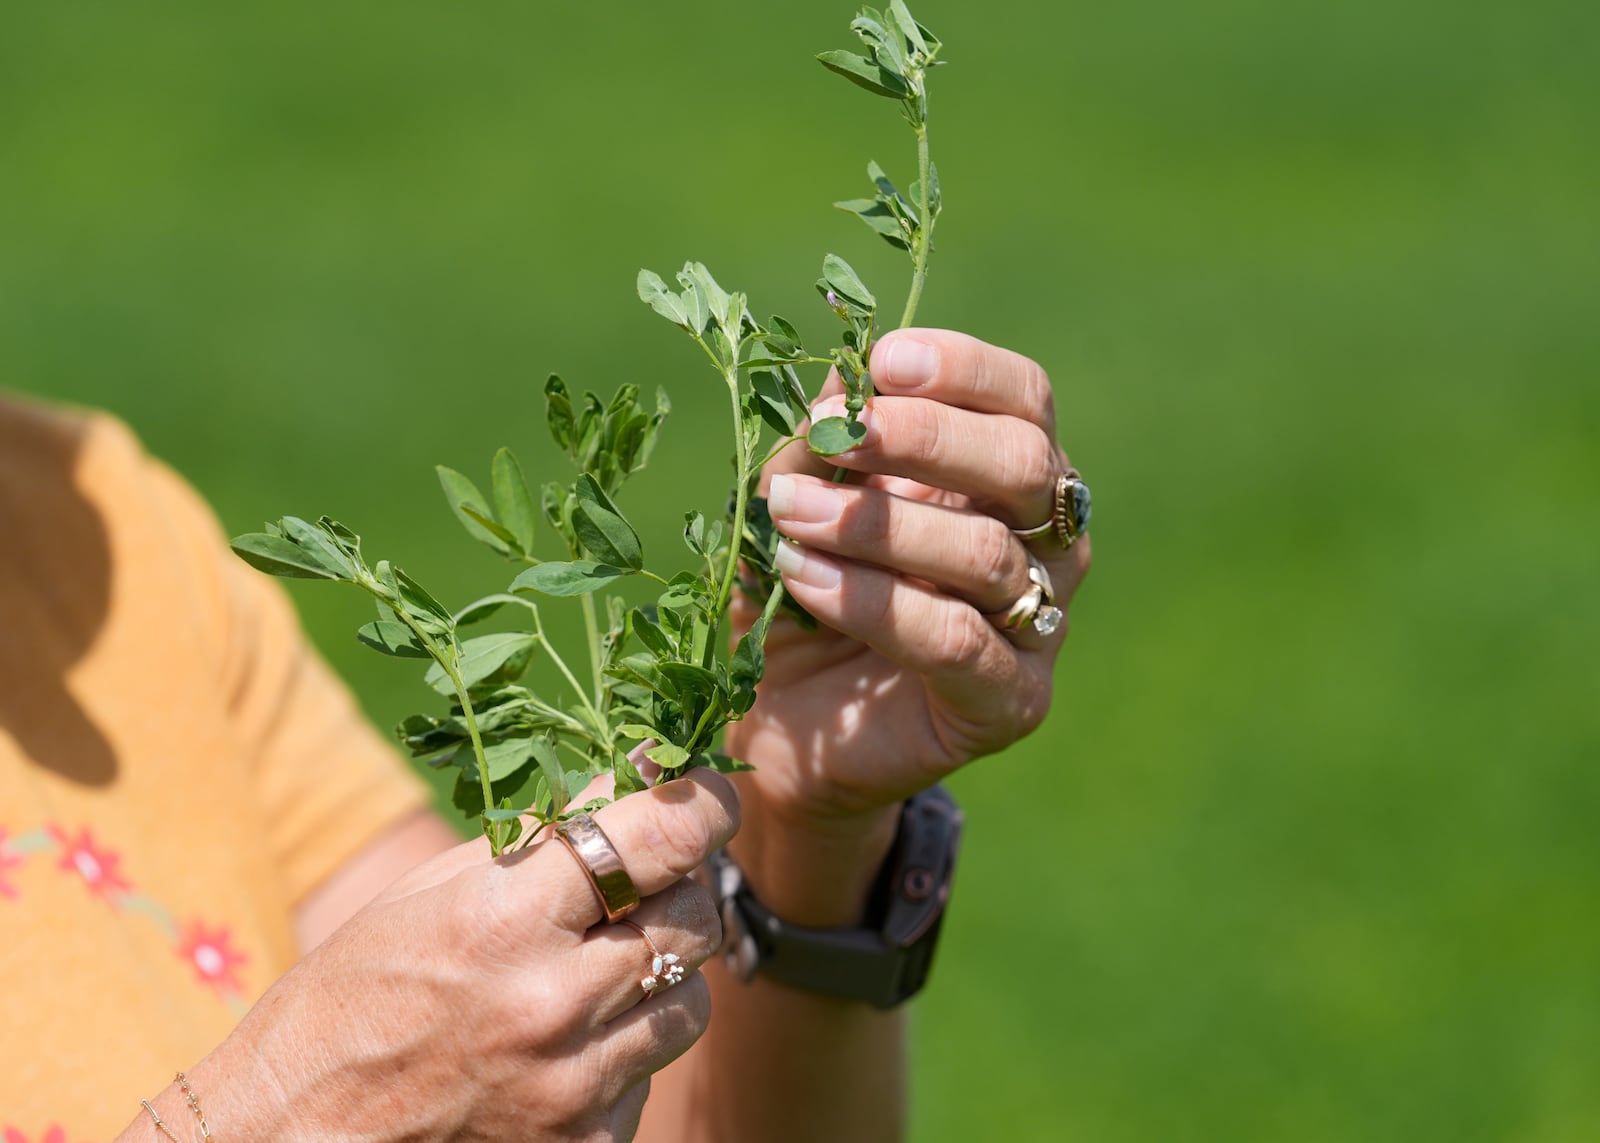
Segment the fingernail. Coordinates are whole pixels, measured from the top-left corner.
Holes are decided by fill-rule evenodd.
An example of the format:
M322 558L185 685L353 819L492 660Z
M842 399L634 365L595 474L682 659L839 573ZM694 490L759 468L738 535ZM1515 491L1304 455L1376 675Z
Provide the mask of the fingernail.
M841 570L831 562L809 553L804 549L788 543L779 542L774 553L774 565L785 578L794 580L803 585L822 590L833 590L839 586L841 579Z
M940 358L936 347L910 337L900 337L889 342L885 364L886 380L897 389L912 389L921 387L931 381L938 371Z
M829 487L807 480L802 482L787 474L776 474L769 483L768 510L775 519L782 519L797 523L830 523L838 518L841 508L840 497Z
M818 402L811 408L810 417L813 423L831 417L842 416L846 415L846 402L843 396L831 396Z

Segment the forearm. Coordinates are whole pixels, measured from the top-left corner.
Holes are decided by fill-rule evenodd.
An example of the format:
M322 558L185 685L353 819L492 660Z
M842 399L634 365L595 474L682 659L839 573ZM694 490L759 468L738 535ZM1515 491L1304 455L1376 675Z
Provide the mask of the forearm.
M748 983L734 979L719 960L703 968L712 989L714 1015L707 1033L689 1054L657 1077L638 1139L658 1143L741 1143L756 1138L768 1143L833 1139L879 1143L901 1139L904 1132L904 1019L901 1011L884 1012L865 1004L792 989L758 975ZM730 847L755 895L777 915L793 924L820 929L860 924L873 882L893 842L897 808L875 815L870 823L846 823L824 834L772 828L747 799L744 829Z

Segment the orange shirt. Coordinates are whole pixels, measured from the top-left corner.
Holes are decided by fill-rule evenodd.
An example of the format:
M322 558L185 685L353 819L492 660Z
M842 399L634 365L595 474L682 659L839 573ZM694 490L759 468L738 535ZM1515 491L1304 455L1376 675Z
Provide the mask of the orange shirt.
M109 417L35 406L0 394L0 1134L7 1143L91 1143L112 1138L139 1110L138 1099L159 1091L227 1034L243 1011L296 957L292 908L358 850L426 804L426 790L359 715L350 697L306 644L280 587L232 556L207 508L174 474L142 453L129 431Z

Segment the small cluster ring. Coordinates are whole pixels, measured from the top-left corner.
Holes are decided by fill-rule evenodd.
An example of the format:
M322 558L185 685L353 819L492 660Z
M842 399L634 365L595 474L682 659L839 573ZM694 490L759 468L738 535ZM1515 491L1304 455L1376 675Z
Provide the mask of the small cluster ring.
M630 920L623 920L619 922L637 931L645 941L651 954L650 971L639 981L647 999L681 982L684 978L686 969L677 954L662 951L643 927Z

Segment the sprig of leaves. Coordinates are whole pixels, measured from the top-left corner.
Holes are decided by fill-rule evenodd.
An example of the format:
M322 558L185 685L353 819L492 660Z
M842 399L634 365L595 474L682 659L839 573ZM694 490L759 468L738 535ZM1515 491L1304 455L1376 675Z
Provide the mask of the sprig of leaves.
M818 356L806 350L794 325L779 315L758 322L744 294L724 289L703 264L690 261L676 276L676 288L648 269L637 276L639 298L696 341L728 391L736 480L723 516L687 511L682 536L692 566L668 574L650 570L641 538L620 504L627 482L647 465L670 407L664 392L644 403L637 385L623 385L605 402L591 391L578 396L553 374L544 387L548 436L576 471L571 481L548 481L535 494L513 452L502 447L492 459L487 493L459 470L437 469L447 505L470 537L519 568L506 586L452 611L386 559L368 565L357 534L332 519L286 517L233 541L234 550L255 567L278 576L347 582L375 599L379 616L356 631L360 642L390 657L428 661L423 681L448 703L443 714L415 714L401 721L396 734L417 759L456 771L454 803L479 821L496 854L583 808L571 803L593 774L611 772L617 797L645 787L629 753L641 744L666 781L699 764L725 771L746 767L715 749L722 729L750 710L765 669L764 639L779 608L788 605L802 622L815 622L786 597L772 560L779 538L755 489L762 465L793 440L810 411L798 369L811 364L833 365L845 383L847 416L822 420L809 429L809 447L828 456L855 446L864 434L858 416L872 390L868 367L879 303L849 263L830 252L815 287L844 325L840 346ZM883 13L865 7L851 24L868 53L825 52L821 63L875 94L895 99L918 138L919 179L903 197L875 162L868 167L875 196L839 204L912 258L912 284L901 325L910 323L923 285L939 203L938 182L927 153L925 76L941 44L896 0ZM587 673L547 638L541 610L551 600L576 600L585 620ZM729 651L722 626L743 573L743 587L763 602L760 617ZM521 682L542 655L567 684L560 696L540 695ZM469 629L495 616L516 618L510 629L470 635Z

